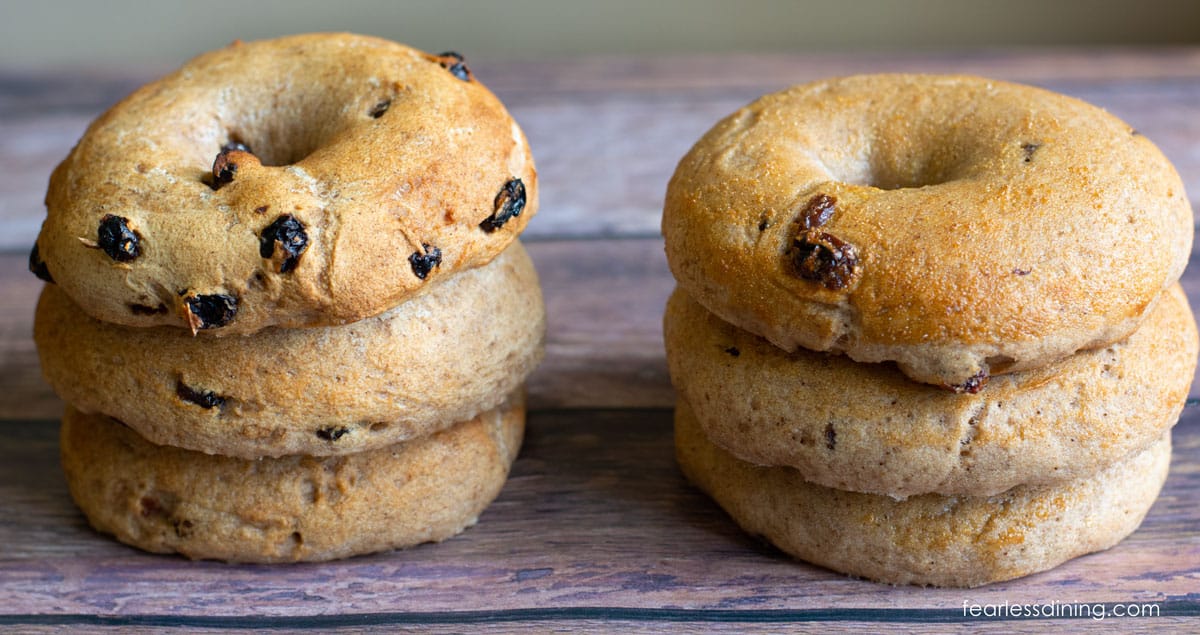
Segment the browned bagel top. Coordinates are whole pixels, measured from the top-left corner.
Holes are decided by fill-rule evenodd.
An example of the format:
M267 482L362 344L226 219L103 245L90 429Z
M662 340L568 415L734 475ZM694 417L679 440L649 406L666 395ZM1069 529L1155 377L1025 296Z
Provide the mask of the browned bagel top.
M271 325L294 327L343 323L382 313L452 272L485 264L505 248L537 210L536 174L525 137L497 98L474 78L459 55L433 56L387 40L348 34L309 34L231 46L199 56L174 73L141 88L99 117L52 175L46 201L48 214L36 247L54 280L88 313L102 320L135 326L169 324L243 335Z
M1121 339L1136 327L1158 296L1182 274L1192 243L1192 214L1178 174L1153 144L1117 118L1084 102L1037 88L967 76L873 75L819 81L763 97L719 122L683 158L668 187L663 222L668 259L681 286L710 311L783 347L841 351L858 361L895 360L912 379L970 389L973 378L1043 365L1077 351Z

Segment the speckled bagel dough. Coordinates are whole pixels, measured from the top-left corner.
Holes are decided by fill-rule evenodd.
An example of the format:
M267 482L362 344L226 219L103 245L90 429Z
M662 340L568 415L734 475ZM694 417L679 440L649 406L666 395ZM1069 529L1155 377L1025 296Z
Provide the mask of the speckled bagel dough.
M537 208L536 174L525 136L496 97L451 58L434 56L382 39L346 34L312 34L234 45L199 56L174 73L141 88L99 117L52 175L46 199L47 213L36 248L56 282L83 310L97 319L132 326L174 325L222 335L247 334L269 326L305 327L346 323L382 313L454 273L490 262L518 235ZM213 164L223 145L243 142L254 154L232 153L233 180L214 190ZM525 203L517 211L515 188L505 187L519 179Z
M168 327L132 328L104 323L82 314L55 285L46 285L35 319L35 335L44 376L62 398L84 412L99 412L119 419L153 442L209 453L248 458L294 454L327 455L360 452L428 434L496 406L523 381L541 359L546 318L534 266L518 241L484 267L459 272L431 291L381 315L347 325L307 329L269 328L244 338L194 338L185 330Z
M249 460L215 456L152 444L108 417L82 414L69 407L62 425L62 457L70 493L95 528L143 550L162 553L178 552L190 558L248 562L320 561L444 540L471 526L500 490L520 446L524 427L524 400L517 394L502 406L427 437L348 456L318 458L302 456Z
M759 467L736 459L706 439L684 401L676 407L676 447L678 461L687 479L712 496L746 532L763 537L794 557L844 573L886 583L962 587L973 587L1043 571L1077 556L1112 547L1138 527L1165 482L1170 457L1169 434L1141 453L1128 458L1091 477L1052 486L1022 486L991 497L951 497L929 494L898 501L885 496L848 492L807 483L796 470L784 467Z
M673 384L688 403L707 437L737 458L754 464L791 466L808 481L828 487L901 497L926 493L989 496L1022 484L1055 484L1088 476L1149 447L1176 423L1188 394L1197 359L1197 330L1183 290L1176 285L1168 291L1141 327L1127 339L1102 349L1080 353L1050 366L996 377L977 395L959 395L908 380L890 364L860 364L841 356L802 350L788 354L764 340L721 321L677 289L668 302L664 323L667 354Z
M1084 102L1036 88L967 76L873 75L819 81L765 96L729 116L707 132L681 161L668 187L662 224L669 264L680 285L711 312L784 348L842 352L859 362L896 361L905 374L918 381L968 389L990 375L1042 366L1081 350L1106 346L1130 334L1184 269L1192 242L1192 214L1179 176L1155 145L1114 116Z

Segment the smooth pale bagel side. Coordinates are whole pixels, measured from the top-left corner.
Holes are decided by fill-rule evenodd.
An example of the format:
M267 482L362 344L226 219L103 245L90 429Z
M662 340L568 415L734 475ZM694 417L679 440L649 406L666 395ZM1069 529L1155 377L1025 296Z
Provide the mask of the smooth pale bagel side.
M891 584L973 587L1043 571L1078 556L1112 547L1136 530L1155 500L1167 476L1171 451L1169 433L1140 453L1129 457L1090 477L1048 486L1020 486L991 497L923 495L900 501L884 496L844 491L808 483L796 470L784 467L763 467L740 461L707 440L684 401L677 402L675 420L677 459L686 478L714 499L746 532L763 537L794 557L841 572Z
M331 457L291 456L250 460L210 455L151 443L110 417L83 414L68 406L61 431L62 462L70 494L94 528L134 547L157 553L177 552L190 558L259 563L322 561L444 540L475 524L480 514L500 492L523 440L525 413L522 388L497 407L426 437L347 456Z
M899 497L927 494L990 496L1020 485L1050 485L1087 477L1148 448L1175 425L1186 401L1197 361L1198 342L1194 318L1182 289L1177 284L1156 307L1144 324L1127 339L1104 348L1083 352L1043 368L997 376L980 394L960 395L908 380L890 364L862 364L842 356L803 350L787 353L763 339L723 322L678 290L669 299L663 326L671 380L708 438L738 459L755 464L794 467L806 480L826 487Z

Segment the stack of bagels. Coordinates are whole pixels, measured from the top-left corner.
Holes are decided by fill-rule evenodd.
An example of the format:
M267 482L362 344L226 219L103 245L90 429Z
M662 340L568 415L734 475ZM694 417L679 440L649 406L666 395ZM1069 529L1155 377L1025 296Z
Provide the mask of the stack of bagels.
M525 137L497 98L477 81L459 54L430 55L385 40L344 34L318 34L234 45L196 58L178 71L137 91L96 120L50 179L45 219L29 267L47 282L37 309L35 335L46 379L69 405L62 424L62 457L70 492L93 526L141 549L234 561L261 562L324 560L445 539L470 526L501 489L523 437L523 381L542 357L543 303L532 263L516 238L536 210L536 175Z
M746 529L798 558L842 572L888 583L970 587L1041 571L1077 556L1113 546L1137 528L1162 486L1170 458L1170 432L1184 403L1196 364L1197 336L1193 315L1177 282L1191 252L1192 214L1177 172L1151 142L1116 117L1077 100L1036 88L964 76L883 75L842 78L802 85L761 98L719 122L685 155L667 189L663 225L668 259L679 286L667 304L665 338L672 381L677 388L676 447L681 470Z

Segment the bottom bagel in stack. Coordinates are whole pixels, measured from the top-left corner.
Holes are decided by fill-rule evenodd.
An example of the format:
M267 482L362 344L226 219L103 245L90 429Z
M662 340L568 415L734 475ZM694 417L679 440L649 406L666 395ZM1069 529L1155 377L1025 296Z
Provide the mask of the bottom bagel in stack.
M250 460L154 445L111 417L84 414L70 407L64 417L61 438L63 464L71 495L96 529L147 551L242 562L274 562L327 560L446 539L471 526L499 492L521 444L525 412L519 392L501 406L427 436L354 454L319 457L297 455Z
M53 285L46 286L35 319L35 335L45 378L69 404L62 429L62 456L70 492L93 526L143 550L239 562L269 562L326 560L445 539L472 525L501 488L521 443L524 426L523 382L541 358L545 325L543 304L534 265L516 241L504 253L486 266L457 273L430 291L378 316L341 326L300 329L270 328L248 337L194 337L179 328L127 328L86 317Z
M706 439L687 403L680 401L675 412L677 458L686 477L718 502L747 532L763 537L795 557L836 570L885 583L972 587L1046 570L1074 557L1113 546L1136 529L1154 501L1166 477L1170 456L1169 434L1135 456L1125 459L1090 477L1051 486L1020 486L990 497L959 497L928 494L897 500L890 497L828 488L805 481L801 473L788 467L762 467L738 459Z

